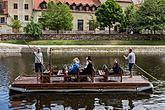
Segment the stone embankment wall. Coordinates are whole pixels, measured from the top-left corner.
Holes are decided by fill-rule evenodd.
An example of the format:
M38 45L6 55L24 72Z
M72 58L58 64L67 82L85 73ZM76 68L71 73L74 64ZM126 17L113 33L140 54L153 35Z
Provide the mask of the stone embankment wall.
M70 53L78 53L76 54L83 53L89 53L93 54L102 53L109 53L107 54L116 53L128 53L128 48L133 48L134 51L139 54L165 54L165 46L145 46L139 45L141 46L130 45L124 46L126 45L82 45L78 46L74 45L69 45L61 46L63 45L57 46L59 45L53 46L43 46L45 45L36 46L30 45L31 48L35 48L39 47L41 48L43 52L49 52L51 48L53 54L54 53L63 53L61 54ZM15 53L28 52L32 52L32 51L27 45L23 45L7 44L0 44L0 53Z
M146 34L141 35L135 34L109 34L111 35L107 34L45 34L40 37L41 39L52 40L50 39L59 40L165 40L165 34L161 35L157 34L158 35ZM1 35L0 36L0 40L18 40L31 39L35 39L29 35L23 34L3 34Z

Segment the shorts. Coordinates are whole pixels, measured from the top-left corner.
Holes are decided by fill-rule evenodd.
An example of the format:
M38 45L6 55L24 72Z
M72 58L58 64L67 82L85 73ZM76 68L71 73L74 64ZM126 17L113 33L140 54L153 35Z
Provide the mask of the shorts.
M129 71L133 71L132 70L134 63L129 63Z

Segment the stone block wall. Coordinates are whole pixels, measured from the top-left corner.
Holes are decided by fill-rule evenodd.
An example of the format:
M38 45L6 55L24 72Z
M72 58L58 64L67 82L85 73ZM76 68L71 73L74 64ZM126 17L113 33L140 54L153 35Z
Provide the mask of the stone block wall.
M111 35L107 34L45 34L41 36L40 39L47 40L165 40L165 34L161 35L157 34L153 35L149 34L131 34L133 35L129 34L109 34ZM1 35L0 36L0 40L24 40L31 39L31 40L35 38L31 36L26 34L3 34Z

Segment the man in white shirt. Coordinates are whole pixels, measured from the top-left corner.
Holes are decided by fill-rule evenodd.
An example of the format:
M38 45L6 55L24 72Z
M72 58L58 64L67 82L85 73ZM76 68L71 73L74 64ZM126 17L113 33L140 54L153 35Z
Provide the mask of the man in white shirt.
M130 77L132 78L133 74L132 73L132 69L134 65L136 60L135 55L135 54L136 53L132 52L132 48L129 48L129 53L127 57L124 55L124 58L127 59L128 59L128 64L129 62L128 66L129 66Z
M38 47L36 52L34 52L35 58L35 72L39 72L42 73L43 59L43 55L40 48L39 49Z

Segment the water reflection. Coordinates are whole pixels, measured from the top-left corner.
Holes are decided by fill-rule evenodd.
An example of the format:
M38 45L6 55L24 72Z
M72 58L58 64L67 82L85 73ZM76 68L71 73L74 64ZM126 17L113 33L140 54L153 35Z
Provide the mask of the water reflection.
M114 110L118 109L123 110L128 110L133 108L134 106L132 100L150 99L150 95L148 94L142 94L124 93L106 93L102 94L90 93L79 93L61 94L47 93L49 94L41 93L36 93L34 94L25 94L13 95L11 101L12 99L12 107L15 108L24 108L28 109L28 108L37 110L42 109L46 110L46 109L50 110L48 109L68 110L80 110L78 109L85 110L110 110L114 109Z
M10 110L11 108L10 109L11 106L9 98L9 91L8 87L2 86L0 86L0 110Z
M0 110L10 110L10 105L11 107L10 102L9 91L8 87L9 81L9 72L6 66L3 62L2 60L0 63Z

